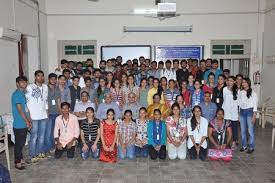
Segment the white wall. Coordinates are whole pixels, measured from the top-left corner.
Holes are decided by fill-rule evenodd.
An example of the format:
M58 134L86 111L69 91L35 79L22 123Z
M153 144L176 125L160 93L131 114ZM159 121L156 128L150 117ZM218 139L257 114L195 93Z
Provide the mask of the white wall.
M257 57L262 54L259 48L261 41L261 33L258 35L261 25L258 19L258 9L263 9L262 4L258 7L258 0L233 0L229 1L225 0L210 0L206 1L196 0L183 0L177 1L177 5L178 13L182 14L180 17L168 19L161 21L157 19L140 16L134 16L132 13L134 8L154 7L153 0L115 0L117 1L101 0L97 3L84 0L61 0L57 1L53 0L47 0L46 5L48 29L48 48L49 70L52 71L58 65L57 54L57 40L85 40L89 39L98 41L98 53L100 53L100 46L105 45L128 44L143 44L160 45L164 44L177 45L193 45L191 44L205 45L205 57L209 57L210 53L210 39L251 39L251 57ZM185 25L188 24L193 24L195 30L191 33L123 33L122 27L126 25L142 25L146 26L155 25ZM251 71L255 70L252 65ZM100 54L98 54L98 61L100 58Z
M274 80L275 76L275 63L271 64L266 63L272 59L268 58L270 56L275 56L275 42L274 44L275 36L275 1L271 0L267 0L267 10L268 10L265 15L264 39L264 61L262 75L262 88L263 94L262 96L264 100L268 97L272 97L272 100L275 101L275 94L274 92L275 84Z
M38 12L35 4L29 0L0 0L0 27L3 27L15 30L33 39L37 39L38 35ZM2 78L0 81L0 94L1 92L0 99L1 103L0 108L0 114L5 113L11 111L10 98L12 91L16 88L15 83L15 78L19 75L18 58L18 50L17 43L8 41L0 40L0 58L2 63L4 63L0 69L0 77ZM44 15L44 18L42 15L42 21L40 25L44 30L40 33L44 39L42 39L41 46L45 51L41 54L46 63L47 55L47 40L46 25L45 4L45 0L38 0L41 5L40 10L40 14ZM32 61L36 64L31 64L32 69L38 69L38 65L39 61L38 52L39 47L38 46L34 49L30 50L28 54L31 56L35 56L37 57L32 57ZM28 65L29 60L23 61ZM48 63L43 67L48 68ZM28 75L30 73L25 73ZM33 73L30 74L33 75Z

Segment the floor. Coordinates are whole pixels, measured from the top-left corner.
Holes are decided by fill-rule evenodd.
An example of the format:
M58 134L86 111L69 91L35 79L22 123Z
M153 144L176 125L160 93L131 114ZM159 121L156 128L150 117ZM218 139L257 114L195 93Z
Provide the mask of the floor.
M68 160L65 156L58 160L51 158L42 161L35 165L26 166L27 170L21 171L15 170L12 166L11 173L12 181L20 183L80 183L107 183L114 182L118 183L122 182L137 183L153 182L160 183L213 183L248 183L252 182L259 183L266 183L275 182L275 150L271 151L271 126L264 129L256 128L256 151L251 155L243 154L236 151L233 160L229 163L225 163L221 161L217 162L209 162L211 161L202 162L198 160L193 161L189 160L181 160L152 161L148 159L138 159L134 161L122 161L115 164L108 164L89 159L83 162L78 154L74 160ZM4 153L0 154L0 162L6 164ZM11 155L13 150L11 147L10 153Z

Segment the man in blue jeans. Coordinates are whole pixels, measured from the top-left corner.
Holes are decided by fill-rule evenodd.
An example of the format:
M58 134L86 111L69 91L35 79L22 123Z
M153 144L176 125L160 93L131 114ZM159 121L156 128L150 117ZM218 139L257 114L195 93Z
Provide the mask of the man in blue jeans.
M43 71L39 70L38 70L36 71L35 72L35 81L33 84L29 84L27 87L25 96L26 96L27 101L27 105L32 121L32 128L30 132L29 153L30 159L30 163L35 163L39 161L41 159L45 158L45 145L44 147L45 137L46 128L48 121L48 113L47 115L48 105L47 101L48 97L48 86L44 84L44 75Z
M47 125L45 135L45 151L46 153L53 152L54 150L55 145L54 142L55 142L54 137L54 133L53 135L54 130L56 117L60 114L61 108L60 110L61 100L61 93L59 87L55 84L57 84L57 75L53 73L50 73L48 77L48 82L49 80L48 87L48 106L49 120L47 123Z

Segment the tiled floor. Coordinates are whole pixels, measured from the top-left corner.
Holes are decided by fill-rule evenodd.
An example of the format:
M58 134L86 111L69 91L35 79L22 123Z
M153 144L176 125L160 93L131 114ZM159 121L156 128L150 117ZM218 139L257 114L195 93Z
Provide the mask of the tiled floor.
M226 164L223 162L209 162L211 161L201 162L200 160L190 161L192 160L172 161L168 160L164 161L152 161L148 159L138 159L135 161L122 161L115 164L107 164L92 160L81 161L79 154L74 160L68 160L64 157L60 160L56 160L52 158L43 161L36 165L28 166L26 170L22 171L17 171L12 166L11 175L13 182L28 183L40 183L44 182L55 183L93 183L102 182L106 183L115 182L119 183L122 182L136 183L154 182L159 183L163 182L180 183L190 182L199 183L250 183L248 182L262 183L275 182L275 151L271 151L271 127L264 129L256 128L256 150L253 155L241 154L238 152L235 153L232 162ZM5 159L5 154L0 154L0 162L6 164ZM13 154L11 149L9 151Z

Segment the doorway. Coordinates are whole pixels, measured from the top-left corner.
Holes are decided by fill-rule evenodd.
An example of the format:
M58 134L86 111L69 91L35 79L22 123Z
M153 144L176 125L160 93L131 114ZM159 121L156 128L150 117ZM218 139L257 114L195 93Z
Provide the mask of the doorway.
M230 74L233 75L241 74L245 77L249 77L250 59L245 59L241 58L243 59L219 59L219 63L221 70L228 69L230 70Z

